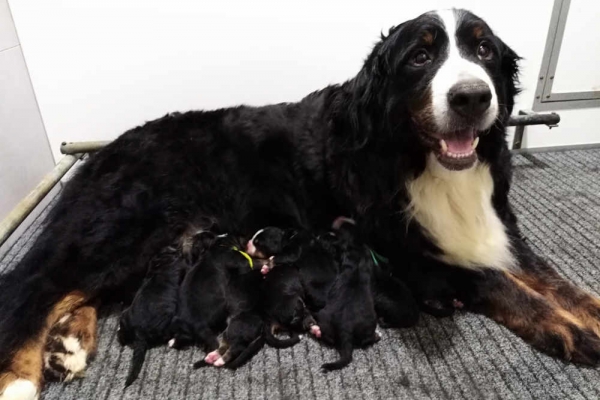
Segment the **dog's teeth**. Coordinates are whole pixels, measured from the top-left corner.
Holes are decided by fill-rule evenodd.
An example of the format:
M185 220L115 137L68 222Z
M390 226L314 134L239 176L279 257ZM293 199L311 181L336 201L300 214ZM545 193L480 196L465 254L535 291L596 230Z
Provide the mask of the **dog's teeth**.
M476 149L477 146L479 142L479 137L475 137L477 138L473 141L472 145L472 149Z
M448 149L447 145L445 141L446 140L440 139L440 146L442 150L442 153L446 153Z

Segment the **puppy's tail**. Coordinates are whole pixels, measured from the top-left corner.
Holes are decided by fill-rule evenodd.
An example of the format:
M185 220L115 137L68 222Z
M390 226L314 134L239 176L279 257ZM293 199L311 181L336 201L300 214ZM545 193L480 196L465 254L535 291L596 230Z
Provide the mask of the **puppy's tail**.
M264 335L261 335L253 341L250 344L238 357L231 361L224 364L224 367L230 369L236 369L242 366L261 350L265 343Z
M347 339L342 339L339 344L338 350L340 357L337 361L323 364L321 368L325 372L341 369L349 365L353 358L353 348L351 340Z
M141 371L146 355L148 348L147 342L137 339L133 344L133 354L127 378L126 377L125 388L129 387L138 377Z
M272 332L272 324L265 324L264 329L264 335L266 343L270 346L276 348L282 349L291 347L300 342L300 336L295 332L292 333L290 338L284 339L280 339L275 337Z

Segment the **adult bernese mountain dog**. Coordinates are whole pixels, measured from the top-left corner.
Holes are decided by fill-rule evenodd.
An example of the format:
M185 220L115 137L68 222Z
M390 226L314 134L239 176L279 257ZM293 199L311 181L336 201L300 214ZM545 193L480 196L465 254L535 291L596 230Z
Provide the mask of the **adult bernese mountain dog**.
M140 284L149 261L157 251L200 229L210 220L223 232L250 235L265 225L326 230L338 215L354 217L359 233L373 250L389 259L397 278L406 281L418 302L443 311L457 304L498 321L538 349L573 362L596 365L600 358L600 301L563 279L531 250L521 236L508 196L511 179L511 155L506 143L505 127L517 93L518 56L478 17L462 9L427 13L394 27L375 46L354 79L313 92L300 101L260 107L240 107L172 114L128 131L84 163L64 189L34 246L15 268L0 278L0 400L38 398L42 383L44 365L46 336L55 324L68 318L71 331L65 337L65 353L58 357L67 376L78 376L86 365L85 355L94 350L95 309L88 302L128 290Z

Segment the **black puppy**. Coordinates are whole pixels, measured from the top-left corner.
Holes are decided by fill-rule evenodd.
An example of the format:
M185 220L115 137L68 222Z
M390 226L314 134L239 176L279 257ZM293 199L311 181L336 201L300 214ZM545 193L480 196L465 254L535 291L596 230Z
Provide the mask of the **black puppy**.
M377 320L371 287L371 281L373 265L369 255L365 248L361 246L352 246L347 249L343 255L339 274L329 293L325 307L315 315L322 332L321 339L326 343L336 348L340 355L340 359L334 362L323 364L322 368L325 372L343 368L351 362L354 347L364 347L376 343L380 338L376 332Z
M131 345L133 352L132 360L126 382L126 387L136 380L141 370L147 350L152 346L166 342L169 338L171 323L177 311L177 294L182 275L187 267L186 263L177 249L173 247L168 247L160 252L151 260L146 278L135 296L131 305L121 314L118 335L119 342L123 345Z
M177 349L196 344L208 349L214 349L217 345L217 332L221 332L226 325L227 311L227 271L223 266L229 259L231 255L231 238L227 235L218 236L210 232L203 232L194 238L193 242L190 246L195 255L203 255L195 263L185 276L178 293L178 311L172 325L173 337L169 342L169 346Z
M260 314L260 296L262 277L259 264L246 253L240 250L241 246L233 242L221 243L217 241L211 250L207 253L206 260L212 264L211 268L224 274L224 280L219 280L217 288L210 289L219 291L218 303L213 305L214 309L219 308L227 317L227 325L223 333L213 340L209 347L215 350L207 354L204 360L195 363L193 367L197 368L211 364L218 367L236 368L242 365L264 346L263 321ZM194 318L207 320L199 314ZM204 304L198 311L204 310L208 304ZM198 279L204 283L205 277L203 276ZM203 290L196 287L195 291Z
M290 240L297 234L292 230L285 230L275 227L267 227L257 232L247 244L247 250L250 254L264 258L269 258L270 266L264 265L261 273L266 274L263 284L262 307L265 319L265 338L267 343L273 347L282 348L289 347L299 342L300 338L297 332L310 330L314 335L320 336L320 329L304 303L304 292L299 271L295 264L299 255L296 249L288 249ZM292 336L288 339L279 339L275 337L275 332L279 330L289 331Z
M282 256L278 257L278 262L287 263L293 263L298 269L304 293L304 298L308 309L312 312L316 312L323 308L326 304L329 291L335 281L339 268L339 247L337 244L337 238L329 233L317 236L303 230L291 238Z
M419 307L408 287L400 280L392 275L388 259L379 254L370 248L357 243L355 221L349 218L339 217L334 221L333 226L336 233L339 250L343 252L353 246L364 246L372 262L372 270L371 285L375 309L381 326L385 328L390 327L398 328L414 326L418 322L419 314Z

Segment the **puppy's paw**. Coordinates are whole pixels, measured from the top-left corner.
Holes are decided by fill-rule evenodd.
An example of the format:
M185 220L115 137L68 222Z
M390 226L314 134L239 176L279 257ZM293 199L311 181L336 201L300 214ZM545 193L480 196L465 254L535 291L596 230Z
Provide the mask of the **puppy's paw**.
M221 357L220 357L212 364L216 367L222 367L225 363L224 359Z
M25 379L19 378L9 383L0 394L0 400L39 400L39 392L38 388L34 382Z
M87 366L88 352L82 347L81 342L76 336L54 336L49 338L44 354L44 377L49 380L69 382L75 378L83 377Z
M461 301L457 299L453 299L453 307L457 309L463 309L464 307L464 303Z
M266 264L261 267L261 273L262 275L266 275L270 272L271 268Z
M221 358L221 356L218 350L214 350L206 355L204 361L208 364L214 364L217 360Z
M310 328L310 333L317 338L320 338L322 334L320 327L317 325L312 325Z

